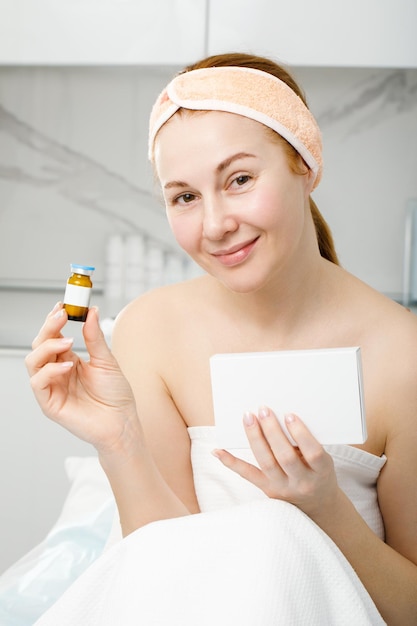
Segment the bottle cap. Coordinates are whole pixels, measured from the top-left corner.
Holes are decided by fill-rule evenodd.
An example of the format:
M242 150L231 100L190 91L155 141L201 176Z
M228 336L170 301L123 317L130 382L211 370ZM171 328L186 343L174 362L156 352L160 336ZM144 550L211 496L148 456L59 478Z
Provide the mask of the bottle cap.
M71 271L79 274L91 276L95 269L95 267L82 265L74 264L70 264Z

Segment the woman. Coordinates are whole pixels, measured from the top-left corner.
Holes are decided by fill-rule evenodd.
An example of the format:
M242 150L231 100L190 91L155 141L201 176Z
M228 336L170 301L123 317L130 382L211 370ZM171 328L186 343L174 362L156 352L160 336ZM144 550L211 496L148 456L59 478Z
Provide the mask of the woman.
M310 195L322 176L320 133L297 85L284 69L267 59L241 54L212 56L186 69L160 94L151 116L149 150L164 196L169 223L180 246L207 272L203 277L147 293L130 304L117 318L111 355L99 330L97 310L91 309L83 332L91 360L85 364L71 350L71 339L61 337L67 318L60 304L49 314L26 360L33 388L44 413L96 448L115 495L123 531L129 545L122 559L113 548L104 597L113 594L116 583L127 589L129 574L148 586L155 582L142 579L140 558L177 528L184 528L189 539L197 529L196 549L206 544L207 568L200 576L208 594L217 562L220 573L228 562L237 564L233 576L246 569L249 587L264 576L262 589L240 591L242 611L234 614L234 579L228 589L229 602L223 622L219 612L221 592L228 580L216 577L216 623L253 624L257 606L258 624L388 623L417 624L417 500L416 496L417 456L417 322L414 316L340 268L329 231ZM292 447L271 410L263 406L257 416L247 412L242 421L254 456L246 461L218 448L211 457L208 450L216 447L208 358L215 353L325 348L360 345L362 353L368 438L364 445L323 448L296 415L287 415L286 426L297 445ZM195 561L175 580L167 621L151 621L143 606L147 590L137 587L138 602L119 621L124 624L133 611L137 623L213 623L193 614L192 601L183 594L198 578ZM289 573L297 555L289 529L295 522L303 525L298 534L318 533L301 551L310 553L315 543L330 551L357 594L352 602L347 591L338 596L335 570L322 571L318 562L304 572ZM211 501L208 466L219 482L244 493L233 501L248 502L249 510L228 503L220 513L192 515L221 507ZM72 623L60 621L74 603L86 612L82 591L71 592L39 624ZM243 547L266 557L256 564L242 559L242 543L233 547L233 529L247 528L249 517L252 525ZM111 603L101 596L86 623L108 623ZM372 467L375 475L365 491L365 503L355 497L357 468L366 473ZM82 584L90 597L103 566L95 564ZM137 572L119 564L136 545ZM315 577L320 582L308 598L299 591ZM343 602L360 607L361 616L343 613ZM158 571L171 571L165 551L158 563ZM341 615L335 616L329 596L336 595ZM178 535L182 562L191 557ZM263 526L265 516L273 521L272 533ZM282 546L287 541L292 548L284 559ZM222 540L212 535L229 526ZM163 598L168 592L168 584L159 588ZM349 466L343 477L340 463ZM282 544L273 543L282 531ZM276 590L288 583L281 596Z

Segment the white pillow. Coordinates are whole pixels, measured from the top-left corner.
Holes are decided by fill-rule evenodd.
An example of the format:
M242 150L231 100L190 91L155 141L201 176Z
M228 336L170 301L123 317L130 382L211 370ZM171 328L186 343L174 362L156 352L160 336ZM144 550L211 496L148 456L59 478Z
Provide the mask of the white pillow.
M115 501L106 476L99 463L97 457L70 457L65 460L65 467L71 486L58 519L44 540L5 572L0 578L0 624L11 626L30 626L54 603L71 584L102 552L108 539L115 515Z
M56 523L58 525L62 525L68 523L74 523L81 518L83 518L90 513L94 514L100 506L113 496L107 477L99 462L97 457L92 456L90 457L66 457L64 464L66 473L71 485L69 493L65 501L60 515Z

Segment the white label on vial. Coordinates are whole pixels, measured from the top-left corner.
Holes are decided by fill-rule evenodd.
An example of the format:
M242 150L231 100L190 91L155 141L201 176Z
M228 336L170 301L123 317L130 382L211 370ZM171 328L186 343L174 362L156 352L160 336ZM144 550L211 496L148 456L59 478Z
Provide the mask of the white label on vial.
M90 300L91 288L87 287L84 287L67 283L64 298L64 304L66 304L83 307L88 307Z

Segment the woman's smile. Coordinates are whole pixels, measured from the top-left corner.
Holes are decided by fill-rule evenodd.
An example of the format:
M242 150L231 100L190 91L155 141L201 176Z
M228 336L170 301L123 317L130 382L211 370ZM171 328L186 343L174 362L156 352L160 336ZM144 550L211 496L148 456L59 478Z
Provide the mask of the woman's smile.
M222 265L230 267L240 264L246 260L249 256L256 245L256 244L259 239L259 235L256 238L233 246L228 249L224 249L211 253Z

